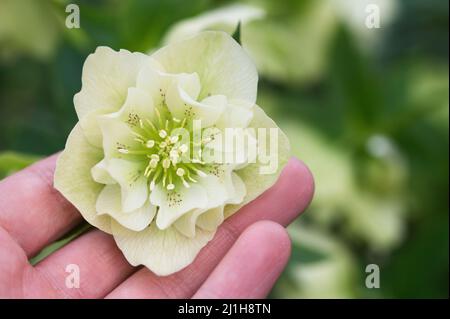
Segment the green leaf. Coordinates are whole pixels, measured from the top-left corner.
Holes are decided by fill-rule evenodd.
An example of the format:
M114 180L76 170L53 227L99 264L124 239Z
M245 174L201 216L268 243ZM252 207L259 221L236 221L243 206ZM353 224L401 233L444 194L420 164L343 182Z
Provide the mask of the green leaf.
M57 250L61 248L80 236L86 232L93 227L88 223L84 221L66 234L61 238L53 243L47 246L43 249L34 257L30 259L30 262L33 266L39 262Z
M39 156L27 154L20 153L12 151L4 151L0 153L0 179L12 174L15 172L20 170L28 166L38 160Z
M232 38L237 41L240 45L242 45L241 42L241 22L239 21L235 30L232 35Z

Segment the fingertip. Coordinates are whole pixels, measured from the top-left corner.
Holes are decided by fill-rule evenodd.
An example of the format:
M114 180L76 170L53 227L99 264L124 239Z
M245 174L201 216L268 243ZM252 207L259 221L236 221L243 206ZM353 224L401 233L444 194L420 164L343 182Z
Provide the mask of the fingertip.
M290 257L291 251L291 240L287 231L283 226L273 221L267 220L262 220L254 223L247 228L240 237L243 241L247 241L251 236L251 239L257 241L261 247L263 247L269 251L276 252L277 254L277 260L281 262L286 263Z
M249 226L244 231L226 255L194 296L194 298L261 298L266 297L269 292L287 264L290 255L291 245L289 237L285 229L280 225L275 222L266 220L256 222Z
M297 191L297 197L301 199L302 205L302 210L306 209L310 204L313 198L315 190L315 184L314 177L311 171L305 163L299 159L295 157L291 157L287 164L283 170L281 176L284 179L296 184L295 188Z

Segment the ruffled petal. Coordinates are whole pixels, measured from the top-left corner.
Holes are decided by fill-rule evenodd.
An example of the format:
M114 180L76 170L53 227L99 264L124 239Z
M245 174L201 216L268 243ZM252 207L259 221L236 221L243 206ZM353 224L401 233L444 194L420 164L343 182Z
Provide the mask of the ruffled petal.
M98 118L103 136L103 147L105 158L109 159L114 158L126 158L124 159L142 158L142 156L135 156L126 152L132 149L140 148L142 144L136 141L136 137L133 133L132 129L125 123L119 120L116 114L111 115L105 115Z
M96 209L99 215L106 214L114 218L118 223L127 228L134 231L140 231L146 228L150 224L156 213L156 207L152 205L147 201L142 207L127 213L123 212L121 201L121 190L119 185L107 185L102 190L96 202Z
M92 112L99 114L104 114L117 111L123 104L127 95L128 88L135 86L137 75L141 67L150 59L147 55L140 53L132 53L126 50L115 51L107 47L98 47L94 53L89 55L84 64L82 74L82 86L81 91L74 96L74 103L77 114L80 121L86 116ZM96 146L101 146L101 137L98 127L86 120L81 122L82 128L89 142Z
M156 222L159 229L166 229L174 223L179 217L193 209L206 207L208 200L207 194L205 189L199 185L193 184L188 188L181 186L181 185L170 191L165 188L159 183L150 194L150 200L153 205L159 206Z
M215 124L215 126L221 129L230 128L246 128L252 120L253 116L253 106L255 105L243 100L232 100L227 103L225 111L221 115L219 119Z
M163 73L150 67L144 67L138 75L136 87L147 92L152 96L155 107L160 106L163 104L168 87L174 78Z
M204 213L199 216L196 222L196 225L204 230L210 231L214 231L215 230L221 225L224 220L224 206L218 206L220 207L213 208Z
M103 156L101 149L92 146L85 137L79 124L77 124L69 135L65 149L59 157L56 166L54 177L54 186L61 194L77 208L84 219L92 225L108 233L111 232L110 224L111 218L105 215L99 216L96 212L96 200L104 185L95 182L91 175L91 168L99 162Z
M107 169L107 160L103 159L94 166L92 167L91 172L92 178L97 182L103 184L113 184L117 183L111 176Z
M242 99L254 104L256 99L258 75L255 66L249 57L236 41L226 33L222 32L207 31L183 41L172 43L155 52L152 57L162 64L167 73L192 73L196 72L199 76L202 87L199 97L200 100L212 95L224 95L230 99Z
M214 124L219 118L225 109L227 102L227 98L222 95L216 95L207 97L199 102L196 100L200 91L200 83L197 74L193 73L179 78L171 84L168 88L166 96L166 102L169 110L177 119L187 118L190 120L201 120L202 127L208 127Z
M225 178L221 179L213 175L209 175L205 177L199 177L198 184L202 186L206 190L208 202L206 207L199 209L195 209L183 215L174 222L174 226L184 235L188 237L192 237L195 236L196 226L198 218L209 210L217 207L222 206L226 203L230 196L230 185L226 185L227 180ZM231 190L232 191L234 194L234 190Z
M135 232L128 230L113 221L112 226L114 239L128 261L133 266L143 265L159 276L166 276L178 271L192 263L199 252L214 236L215 232L206 231L199 229L194 238L187 238L172 227L165 230L161 230L153 223L143 231Z
M231 177L232 179L233 195L229 197L229 198L226 203L229 204L238 204L242 203L247 193L246 185L245 184L239 175L234 172L232 172ZM231 190L228 191L231 193Z
M233 167L233 169L239 169L247 165L256 161L257 153L257 141L255 137L254 129L250 128L243 128L239 127L222 130L214 127L208 132L209 129L204 130L204 135L211 134L212 137L209 142L205 143L202 155L203 160L209 163L227 164Z
M265 152L270 153L269 151L273 152L272 163L268 160L265 162L261 161L262 157L260 153L256 162L257 163L252 163L239 170L235 171L245 184L246 190L246 194L244 199L239 205L227 205L225 208L225 217L227 218L246 204L253 200L273 185L277 180L283 168L288 161L290 156L290 147L288 139L284 133L277 126L273 120L269 118L259 106L255 106L253 119L249 126L256 129L260 128L275 129L277 133L277 149L271 150L270 145L269 132L266 137L266 144L268 148ZM271 164L276 169L274 169L272 173L270 168ZM258 146L258 151L262 153L262 151ZM258 136L258 145L261 142Z
M122 210L127 213L142 207L148 198L148 189L147 180L144 175L145 163L143 162L136 162L120 159L110 159L107 168L111 176L119 183L121 191L121 200Z
M120 110L116 114L117 118L131 127L129 128L135 129L140 126L140 122L147 120L153 120L155 117L155 112L153 103L153 99L151 95L145 91L137 88L129 88L127 98L124 104Z

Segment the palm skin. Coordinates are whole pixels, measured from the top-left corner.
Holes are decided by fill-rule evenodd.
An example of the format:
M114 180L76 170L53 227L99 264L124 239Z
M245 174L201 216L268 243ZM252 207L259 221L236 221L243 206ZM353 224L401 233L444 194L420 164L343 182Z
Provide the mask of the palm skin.
M125 259L111 236L98 230L89 231L32 267L27 260L82 221L80 213L53 188L53 176L57 154L35 164L1 181L0 188L0 298L261 298L266 297L287 263L290 253L290 240L284 227L292 221L307 207L313 196L314 188L312 175L303 163L293 158L284 169L277 183L263 194L224 222L219 228L215 237L200 253L191 265L177 273L164 277L159 277L142 267L132 267ZM70 288L66 287L66 267L69 263L78 265L80 272L80 288Z

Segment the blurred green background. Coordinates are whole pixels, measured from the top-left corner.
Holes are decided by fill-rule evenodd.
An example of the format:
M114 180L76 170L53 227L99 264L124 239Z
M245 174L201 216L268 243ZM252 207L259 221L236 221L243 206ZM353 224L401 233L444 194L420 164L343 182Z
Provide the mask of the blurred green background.
M448 1L444 0L292 0L288 1L252 0L238 2L205 0L103 1L0 0L0 178L64 147L65 139L77 120L72 101L73 96L79 89L83 60L99 45L147 52L163 44L205 29L218 29L233 32L238 21L242 21L241 42L255 61L260 74L258 103L273 117L290 138L293 153L309 165L316 178L316 196L309 210L289 228L293 243L292 257L287 268L271 294L273 298L303 298L320 297L365 298L448 297L448 184L449 142ZM80 8L80 29L65 28L66 6L75 2ZM365 285L367 264L377 264L380 268L380 289L368 289ZM377 4L380 14L380 28L368 28L365 23L368 15L366 4Z

